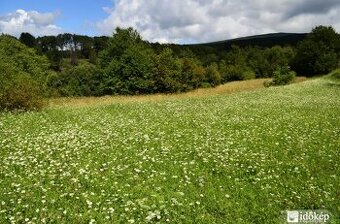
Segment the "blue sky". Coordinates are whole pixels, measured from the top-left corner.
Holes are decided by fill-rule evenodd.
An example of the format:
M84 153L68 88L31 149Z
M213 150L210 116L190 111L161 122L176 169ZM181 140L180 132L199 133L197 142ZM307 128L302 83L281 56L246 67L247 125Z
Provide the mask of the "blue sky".
M0 0L0 33L5 33L19 37L22 32L28 32L36 36L49 35L54 35L67 32L93 36L94 35L111 35L116 27L132 27L139 31L143 38L149 41L156 42L195 43L207 42L267 33L282 32L293 32L297 33L308 32L317 25L332 25L338 33L340 29L340 0L334 0L214 0L78 0Z
M95 22L105 19L108 14L104 12L103 7L112 7L112 1L108 0L84 0L80 1L74 0L0 0L0 15L5 15L12 12L16 11L18 9L22 9L26 11L37 11L43 13L50 12L54 12L58 13L55 24L60 27L66 32L79 33L89 35L97 35L100 33L95 26Z

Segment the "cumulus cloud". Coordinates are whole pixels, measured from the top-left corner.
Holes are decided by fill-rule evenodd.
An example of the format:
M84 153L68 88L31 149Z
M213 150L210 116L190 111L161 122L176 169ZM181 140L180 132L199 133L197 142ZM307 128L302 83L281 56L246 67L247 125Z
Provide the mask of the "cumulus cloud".
M108 13L107 19L97 22L97 28L105 34L111 35L114 28L118 26L125 27L133 27L139 31L145 39L150 41L169 42L205 42L233 38L250 35L274 32L309 32L315 25L332 25L338 32L340 29L340 1L336 0L329 0L325 1L315 0L282 0L278 1L268 0L184 0L116 0L113 7L103 9Z
M21 9L17 9L14 13L10 13L6 15L0 17L0 33L4 33L16 36L18 37L22 32L28 32L32 34L37 36L48 35L54 35L59 33L62 31L61 28L55 25L55 21L58 16L58 13L40 13L36 11L26 11Z

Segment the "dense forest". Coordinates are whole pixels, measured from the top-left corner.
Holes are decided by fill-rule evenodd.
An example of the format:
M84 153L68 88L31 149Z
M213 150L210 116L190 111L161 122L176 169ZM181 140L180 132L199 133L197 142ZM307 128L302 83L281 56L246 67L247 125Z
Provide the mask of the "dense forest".
M0 68L1 72L0 87L0 110L26 109L36 109L42 107L42 99L48 97L71 96L96 96L120 94L129 95L133 94L172 93L189 91L198 88L213 87L231 81L268 77L283 78L279 76L287 73L290 78L277 84L287 83L295 73L299 75L310 76L325 74L338 67L340 63L340 36L332 27L317 26L308 34L276 34L231 40L205 44L185 45L150 43L142 39L139 33L132 28L123 29L118 27L113 33L112 37L91 37L66 33L54 36L35 37L28 33L22 33L19 39L5 34L0 36Z

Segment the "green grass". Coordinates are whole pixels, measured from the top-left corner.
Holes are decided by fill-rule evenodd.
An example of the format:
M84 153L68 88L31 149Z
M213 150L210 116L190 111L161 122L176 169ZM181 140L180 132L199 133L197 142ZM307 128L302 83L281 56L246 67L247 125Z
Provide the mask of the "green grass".
M23 114L0 114L0 223L16 222L49 223L231 223L286 223L282 210L315 209L325 209L331 212L334 224L340 220L340 85L335 79L319 78L287 86L262 89L255 91L188 98L184 97L128 103L118 102L112 104L87 107L59 107Z
M334 79L335 80L340 81L340 69L337 69L335 70L329 74L329 77Z

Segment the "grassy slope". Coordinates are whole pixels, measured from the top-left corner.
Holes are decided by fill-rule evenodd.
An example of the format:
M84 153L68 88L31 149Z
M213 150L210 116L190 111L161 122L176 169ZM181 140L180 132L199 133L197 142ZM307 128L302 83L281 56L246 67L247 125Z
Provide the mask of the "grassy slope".
M70 107L84 107L93 106L108 105L116 103L124 103L147 102L152 102L168 100L175 100L193 98L209 97L210 96L223 95L241 92L250 91L260 90L265 88L263 84L266 80L267 81L271 79L252 79L254 80L240 81L235 81L219 86L215 88L207 88L197 89L186 93L176 94L158 94L150 95L128 96L115 96L93 97L74 97L54 98L49 101L49 105L51 108ZM307 79L304 77L297 77L294 82L302 82Z
M39 113L15 114L2 114L0 118L0 223L4 223L11 219L21 222L26 219L39 222L43 219L60 223L87 223L92 219L97 222L126 223L142 223L148 220L155 221L159 218L162 223L247 223L283 223L284 217L280 211L288 209L327 209L333 213L333 221L340 220L340 163L339 153L340 139L340 84L333 80L322 78L291 85L229 95L223 94L214 94L201 97L176 97L160 100L143 100L139 102L127 103L114 99L110 105L93 105L89 107L54 107Z

